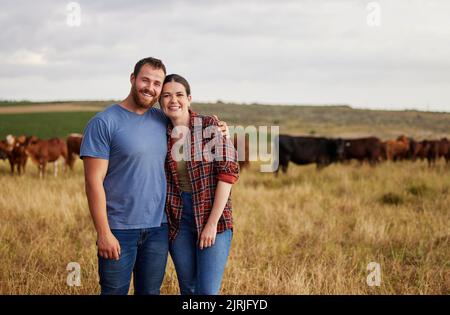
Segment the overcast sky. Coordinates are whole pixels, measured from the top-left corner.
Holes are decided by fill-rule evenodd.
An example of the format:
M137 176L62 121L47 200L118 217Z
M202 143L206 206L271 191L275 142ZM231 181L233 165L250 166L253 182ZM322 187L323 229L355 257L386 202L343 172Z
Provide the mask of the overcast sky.
M152 56L163 59L170 73L177 73L186 77L191 83L194 101L216 101L253 102L275 104L347 104L357 108L413 109L450 111L450 0L400 0L374 1L352 0L203 0L182 1L78 0L81 10L81 26L70 26L78 20L69 18L76 12L67 8L69 1L43 0L38 1L0 0L0 99L58 100L63 99L123 99L129 92L129 76L136 62L143 57Z

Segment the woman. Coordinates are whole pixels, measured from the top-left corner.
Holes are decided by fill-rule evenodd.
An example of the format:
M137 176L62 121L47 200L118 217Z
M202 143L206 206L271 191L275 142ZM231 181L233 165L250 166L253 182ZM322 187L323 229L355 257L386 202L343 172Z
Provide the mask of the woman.
M189 83L182 77L176 74L166 76L163 86L160 102L162 109L170 121L168 128L168 153L166 161L167 193L166 210L169 226L170 252L177 274L181 294L192 294L213 295L218 294L232 239L232 213L230 196L232 184L238 180L239 168L237 161L237 153L230 140L223 138L217 127L219 121L212 117L198 115L190 110L191 95ZM183 156L175 154L180 144L189 144L182 146ZM207 137L212 131L215 137Z

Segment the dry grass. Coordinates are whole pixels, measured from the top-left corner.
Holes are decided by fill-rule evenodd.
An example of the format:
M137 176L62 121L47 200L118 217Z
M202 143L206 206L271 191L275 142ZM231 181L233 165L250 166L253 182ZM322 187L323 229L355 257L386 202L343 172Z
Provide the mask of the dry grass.
M442 164L430 170L425 163L405 163L400 164L384 164L376 168L354 165L333 165L318 173L313 166L301 167L291 166L287 175L274 178L273 174L259 173L256 165L243 173L233 192L235 231L231 253L224 277L222 294L450 294L450 169ZM29 165L27 174L21 178L8 176L6 163L0 162L0 294L95 294L99 292L94 228L91 222L84 194L82 166L78 160L75 173L62 177L39 180L34 166ZM66 286L67 264L72 261L80 263L82 270L81 287ZM366 284L367 264L373 261L381 264L382 280L380 287L370 287ZM162 294L178 294L177 283L172 263L169 263L162 290Z

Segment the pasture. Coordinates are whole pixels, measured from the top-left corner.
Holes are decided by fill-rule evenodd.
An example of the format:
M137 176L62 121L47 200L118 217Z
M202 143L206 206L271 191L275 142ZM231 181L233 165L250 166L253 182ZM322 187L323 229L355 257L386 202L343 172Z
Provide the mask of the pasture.
M233 189L233 210L235 229L231 251L223 281L221 294L450 294L450 166L441 161L434 167L428 167L425 161L386 162L376 167L354 163L332 165L318 172L314 166L289 166L287 175L260 173L257 162L242 172L240 180ZM82 163L78 159L74 172L68 172L56 178L51 177L51 166L44 181L39 179L36 167L28 160L27 173L21 177L9 175L7 163L0 160L0 294L95 294L99 292L94 228L89 213L85 196ZM395 137L402 133L416 137L439 137L449 135L450 114L439 113L364 111L341 107L301 107L283 106L279 108L251 105L199 104L195 108L204 113L215 113L230 124L279 125L282 133L335 136L377 135L381 138ZM41 137L64 136L71 132L80 132L94 112L71 112L67 113L16 114L0 115L0 138L9 133L34 134ZM81 267L81 287L69 287L66 283L68 262L78 262ZM170 260L162 289L162 294L178 294L177 279ZM369 273L367 266L371 261L381 265L381 286L368 286L366 280Z
M272 106L254 104L192 103L193 110L203 114L215 114L230 125L257 126L264 126L279 125L281 133L286 133L294 135L304 135L338 137L353 137L376 136L382 139L397 138L401 133L418 139L449 136L450 122L450 113L422 112L413 110L409 111L390 111L353 109L348 106ZM34 134L39 137L66 137L68 133L74 132L81 133L86 123L95 113L113 102L100 101L96 102L73 102L33 103L24 105L20 103L0 103L0 138L4 139L7 134ZM45 112L37 113L33 112L34 106L45 107ZM59 111L67 110L67 106L71 106L77 111Z

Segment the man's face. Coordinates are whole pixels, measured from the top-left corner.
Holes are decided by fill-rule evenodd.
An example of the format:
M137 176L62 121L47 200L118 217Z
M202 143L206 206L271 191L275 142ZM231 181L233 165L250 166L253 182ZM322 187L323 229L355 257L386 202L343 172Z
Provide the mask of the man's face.
M147 109L153 106L158 100L161 93L162 88L162 84L165 77L163 69L156 69L149 65L145 63L140 70L136 78L133 73L131 76L132 91L132 95L135 102L138 106L142 108Z

